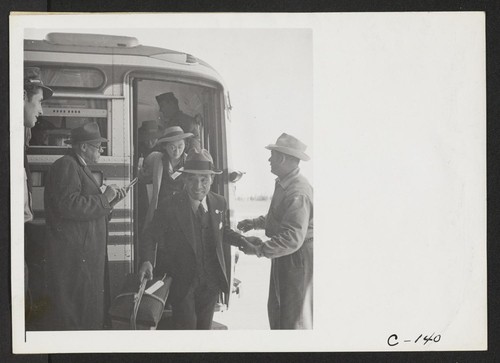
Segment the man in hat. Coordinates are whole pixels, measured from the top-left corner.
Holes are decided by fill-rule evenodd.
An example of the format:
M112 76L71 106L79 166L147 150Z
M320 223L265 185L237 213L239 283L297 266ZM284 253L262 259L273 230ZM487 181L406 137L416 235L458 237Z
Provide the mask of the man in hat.
M31 247L36 241L36 237L40 232L38 226L30 222L33 220L32 198L32 180L27 158L27 149L31 136L31 130L35 125L39 116L43 115L42 105L42 101L51 97L53 92L49 87L45 86L41 78L41 73L39 68L35 67L26 67L24 70L24 88L23 92L24 112L24 126L25 130L24 147L24 205L25 239L25 256L28 261L32 258L26 255L33 255ZM28 291L28 268L25 262L25 291ZM27 309L28 313L30 309L28 302L30 299L26 295Z
M157 250L155 273L161 275L165 273L173 277L169 298L172 307L173 321L175 329L210 329L216 301L220 291L230 293L230 243L238 245L243 237L228 227L228 212L225 198L210 191L215 175L222 172L214 169L212 158L206 149L199 150L193 149L188 154L183 172L185 187L183 191L163 200L157 209L150 227L146 231L141 255L143 263L139 272L141 280L144 276L152 278L156 246Z
M138 130L138 139L139 141L138 146L138 150L139 158L145 158L155 149L156 143L158 139L162 133L159 128L158 122L154 120L148 120L142 122L141 126Z
M48 87L46 87L41 79L41 73L39 68L33 67L26 67L24 70L24 89L23 93L24 109L25 144L24 155L25 179L25 186L24 221L27 222L33 220L33 214L31 202L31 176L27 162L26 147L29 143L31 135L30 131L35 125L39 116L43 115L42 105L42 101L52 97L53 91Z
M312 329L313 305L313 189L305 177L300 174L299 167L300 160L306 161L310 158L305 154L306 146L301 141L290 135L283 133L275 144L267 145L267 149L271 150L270 164L271 172L277 176L275 188L269 211L266 216L240 221L237 228L245 232L254 229L264 229L268 240L264 242L248 238L243 241L244 245L239 248L247 254L270 258L272 263L268 305L268 313L271 329Z
M102 149L101 143L108 141L102 137L97 123L92 122L72 130L70 140L66 141L72 148L69 154L62 157L54 162L49 171L46 182L44 199L47 227L48 258L50 290L52 294L51 306L53 314L50 330L94 330L103 328L109 289L107 278L107 248L108 220L115 204L126 196L126 190L115 185L110 185L102 192L88 165L98 163Z
M189 151L192 148L197 148L198 150L201 148L200 139L200 125L195 118L183 113L179 108L178 101L173 92L167 92L156 96L156 99L160 108L161 120L161 126L163 129L174 126L179 126L187 133L191 133L194 135L185 149Z

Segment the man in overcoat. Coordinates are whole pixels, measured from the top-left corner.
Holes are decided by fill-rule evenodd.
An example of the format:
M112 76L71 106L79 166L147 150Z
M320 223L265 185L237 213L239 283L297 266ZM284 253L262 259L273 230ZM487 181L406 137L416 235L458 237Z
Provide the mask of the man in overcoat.
M187 155L184 169L185 187L183 191L163 200L156 211L150 227L146 230L142 251L143 263L140 270L140 277L152 278L156 246L157 250L155 273L160 274L166 273L173 278L169 298L172 308L172 316L175 329L211 329L215 304L220 292L230 293L230 243L238 245L243 237L228 227L228 212L225 198L210 191L214 176L222 172L214 170L212 158L206 149L199 150L193 149Z
M109 289L107 277L107 226L113 206L126 195L125 190L115 185L110 185L102 192L88 165L97 163L103 150L100 143L108 141L102 138L97 123L88 123L72 130L71 139L66 142L72 145L70 153L55 161L49 171L46 182L44 198L46 212L49 274L49 284L52 295L51 303L52 317L49 330L90 330L103 329Z
M246 231L253 229L264 229L269 240L263 242L258 239L248 237L241 242L245 244L240 249L248 254L266 257L271 259L271 273L268 304L268 313L271 329L312 329L313 323L313 189L305 177L300 174L299 165L300 160L306 161L310 158L305 153L306 145L293 136L283 133L278 139L276 143L266 146L271 152L270 160L271 172L277 176L275 189L267 215L252 219L247 219L238 223L238 229Z

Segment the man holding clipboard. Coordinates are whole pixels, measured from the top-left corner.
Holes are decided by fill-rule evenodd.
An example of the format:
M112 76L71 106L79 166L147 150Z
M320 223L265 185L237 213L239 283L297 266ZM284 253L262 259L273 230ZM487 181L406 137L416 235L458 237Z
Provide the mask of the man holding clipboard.
M113 207L124 198L134 181L124 188L113 185L106 186L102 192L88 165L97 163L103 150L101 143L108 141L101 136L98 124L92 122L72 130L71 138L68 142L72 148L70 153L55 161L48 172L44 198L48 231L48 250L49 284L51 294L50 309L50 317L47 328L51 330L94 330L103 329L105 325L105 314L109 300L109 283L107 269L107 247L108 225Z

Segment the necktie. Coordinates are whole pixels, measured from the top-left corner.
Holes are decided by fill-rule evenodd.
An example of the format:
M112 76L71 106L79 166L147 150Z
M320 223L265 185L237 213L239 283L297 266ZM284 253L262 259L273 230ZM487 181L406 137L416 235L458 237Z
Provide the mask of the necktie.
M204 214L205 214L205 210L201 202L200 202L197 212L197 216L199 221L202 222Z

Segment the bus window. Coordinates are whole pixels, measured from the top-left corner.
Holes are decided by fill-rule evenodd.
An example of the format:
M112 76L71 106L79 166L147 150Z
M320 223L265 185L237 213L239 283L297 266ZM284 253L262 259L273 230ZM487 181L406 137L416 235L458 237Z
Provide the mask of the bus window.
M106 79L104 75L100 70L92 68L72 67L67 67L63 68L59 67L43 67L42 74L42 79L44 84L52 88L69 88L73 89L77 88L84 89L97 89L104 85Z
M171 81L164 81L145 79L136 79L135 84L137 88L134 93L138 99L135 105L136 114L135 119L136 134L143 121L150 120L157 120L162 128L164 125L164 120L155 96L168 92L172 92L178 102L179 111L193 118L200 126L200 141L203 148L210 149L210 125L217 123L216 116L220 111L215 109L220 106L216 101L220 92L218 89L206 86L197 85Z
M108 138L108 109L107 100L97 99L93 99L71 98L67 99L54 97L48 100L43 103L43 116L39 117L36 124L31 130L31 138L29 144L29 154L64 155L70 146L64 142L70 139L71 130L90 122L95 122L99 125L101 134L104 138ZM103 155L109 155L110 146L108 141L104 146Z

